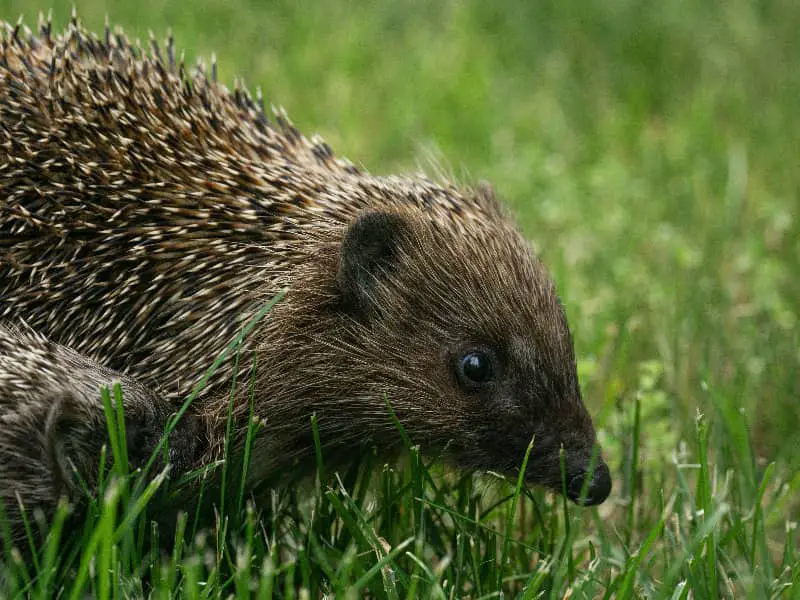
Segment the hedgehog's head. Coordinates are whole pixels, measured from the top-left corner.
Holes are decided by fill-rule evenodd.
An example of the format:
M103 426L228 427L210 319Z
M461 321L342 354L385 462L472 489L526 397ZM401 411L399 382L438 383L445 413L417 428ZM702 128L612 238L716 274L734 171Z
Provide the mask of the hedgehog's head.
M513 473L520 468L529 443L534 440L524 480L560 491L565 481L568 497L582 504L597 504L606 500L612 486L608 468L599 455L593 456L596 433L581 397L571 336L553 281L512 224L495 212L461 214L412 208L396 211L375 210L362 213L349 225L339 243L332 306L340 321L328 346L337 356L329 372L330 384L356 404L342 414L375 445L389 444L390 433L375 424L386 417L385 397L412 439L426 451L465 468ZM589 492L580 496L585 481ZM376 439L376 431L387 439Z

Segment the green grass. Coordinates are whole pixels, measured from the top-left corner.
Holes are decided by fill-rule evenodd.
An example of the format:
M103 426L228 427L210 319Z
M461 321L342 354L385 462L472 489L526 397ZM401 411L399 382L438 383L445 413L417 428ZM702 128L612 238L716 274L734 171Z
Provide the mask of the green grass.
M366 3L225 1L118 3L87 0L76 5L86 25L99 31L107 14L131 36L146 39L149 28L161 39L170 25L189 60L216 52L222 80L238 77L287 110L304 133L320 132L338 152L380 174L436 165L462 181L490 180L512 207L557 279L575 334L583 388L616 483L611 500L596 509L580 510L538 490L441 471L411 447L404 469L369 459L357 469L274 495L272 506L231 508L220 515L217 527L176 544L172 554L159 557L147 548L153 530L145 517L129 528L115 507L147 506L126 472L114 472L79 536L59 550L52 539L29 565L10 559L0 569L0 597L170 597L347 597L408 598L502 597L636 598L800 598L800 541L794 520L800 512L800 146L800 35L800 4L793 0L605 0L514 2ZM48 5L2 0L2 17L35 24L36 13ZM64 25L72 5L53 5L56 26Z

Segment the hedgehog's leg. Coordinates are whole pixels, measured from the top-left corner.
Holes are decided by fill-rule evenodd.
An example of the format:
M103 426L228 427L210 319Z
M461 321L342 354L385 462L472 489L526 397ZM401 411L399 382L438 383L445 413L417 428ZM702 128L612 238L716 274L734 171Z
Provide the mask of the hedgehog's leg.
M101 467L102 447L107 446L106 455L110 458L112 453L108 440L108 429L100 391L101 387L121 382L129 464L131 470L141 467L148 461L161 440L173 411L172 406L157 393L135 380L105 368L86 357L30 331L11 328L0 323L0 499L11 527L12 539L22 536L22 505L29 519L39 510L49 519L61 496L80 503L86 489L94 494ZM168 439L169 461L173 471L185 471L191 466L197 444L199 426L195 418L185 415ZM0 522L0 540L5 526ZM162 460L154 468L164 466Z

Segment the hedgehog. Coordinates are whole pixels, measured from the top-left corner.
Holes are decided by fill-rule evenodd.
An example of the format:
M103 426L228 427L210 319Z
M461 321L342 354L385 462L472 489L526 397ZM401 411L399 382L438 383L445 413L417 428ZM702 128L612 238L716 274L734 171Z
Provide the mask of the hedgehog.
M83 438L106 439L98 385L122 381L126 419L131 418L132 463L152 451L166 421L230 343L272 297L284 295L204 384L173 434L168 460L172 468L185 472L221 459L229 409L232 413L231 451L241 453L252 417L260 421L247 472L247 489L255 489L287 470L295 477L314 467L314 416L326 465L346 466L372 450L389 459L404 448L397 421L422 452L458 469L516 474L532 441L524 482L566 493L576 503L595 506L609 497L612 477L597 447L595 427L582 399L571 332L552 277L489 184L468 185L419 174L378 176L340 157L319 137L302 135L281 109L265 110L260 90L254 97L239 84L231 90L218 81L216 63L187 70L170 36L165 44L130 42L119 29L91 35L74 17L63 32L54 34L50 20L41 20L37 33L4 23L0 73L0 322L0 436L0 489L19 489L22 503L48 511L67 487L67 465L97 465L98 443L82 443ZM253 380L232 393L231 380Z

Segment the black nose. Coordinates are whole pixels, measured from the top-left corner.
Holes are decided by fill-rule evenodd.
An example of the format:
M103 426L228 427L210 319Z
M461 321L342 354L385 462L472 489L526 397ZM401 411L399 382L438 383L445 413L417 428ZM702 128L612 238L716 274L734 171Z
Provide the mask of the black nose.
M591 506L600 504L606 500L610 493L612 486L612 482L609 469L605 463L601 462L596 466L592 477L588 484L585 496L580 496L587 476L585 471L573 476L569 482L567 488L567 494L569 498L578 504L585 506Z

